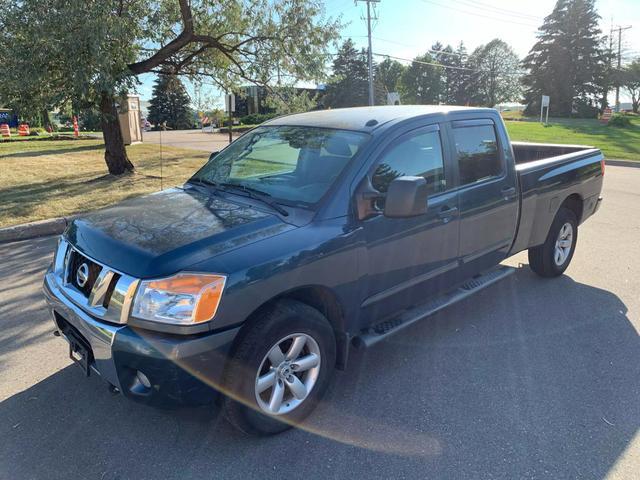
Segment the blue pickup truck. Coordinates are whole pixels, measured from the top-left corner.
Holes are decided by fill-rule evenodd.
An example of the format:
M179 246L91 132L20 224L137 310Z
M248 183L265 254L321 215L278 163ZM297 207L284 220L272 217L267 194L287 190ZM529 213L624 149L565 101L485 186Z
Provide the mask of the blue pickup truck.
M56 329L54 333L69 341L69 355L89 375L93 371L107 381L112 391L151 405L218 403L231 423L247 433L274 434L303 420L318 403L335 369L345 369L351 348L368 347L511 274L515 269L499 264L508 257L527 249L531 269L545 278L563 274L575 251L579 225L598 210L605 166L602 152L592 147L511 143L499 114L491 109L436 106L396 106L329 110L279 117L248 132L211 159L182 186L135 199L74 219L61 237L53 261L44 279L44 290Z

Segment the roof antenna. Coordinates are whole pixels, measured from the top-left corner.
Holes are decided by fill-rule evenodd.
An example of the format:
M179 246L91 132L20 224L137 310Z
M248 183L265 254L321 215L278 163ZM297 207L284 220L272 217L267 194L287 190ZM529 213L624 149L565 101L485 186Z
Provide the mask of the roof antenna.
M367 121L365 125L365 126L370 127L372 127L378 124L378 121L374 119L370 119L372 120Z

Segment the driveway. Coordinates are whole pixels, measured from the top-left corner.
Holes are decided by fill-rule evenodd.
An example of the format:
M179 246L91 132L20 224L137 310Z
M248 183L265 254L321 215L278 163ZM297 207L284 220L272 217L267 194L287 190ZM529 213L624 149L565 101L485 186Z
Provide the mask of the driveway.
M605 179L605 200L600 212L581 228L577 252L565 276L551 280L538 279L525 265L513 276L403 332L368 351L354 354L346 372L338 372L328 395L303 430L293 430L271 438L251 438L234 431L216 413L204 408L158 411L112 396L97 375L86 379L68 359L65 342L51 335L52 327L40 291L40 282L56 240L47 238L0 246L0 479L98 479L279 478L302 479L355 478L512 479L638 479L640 461L640 168L608 167ZM510 265L527 264L526 253L508 260Z
M229 144L228 138L228 134L216 133L204 133L200 130L179 130L177 131L165 131L167 132L152 131L143 133L143 139L144 143L160 144L170 146L212 152L221 150ZM239 134L234 134L233 139L238 138Z

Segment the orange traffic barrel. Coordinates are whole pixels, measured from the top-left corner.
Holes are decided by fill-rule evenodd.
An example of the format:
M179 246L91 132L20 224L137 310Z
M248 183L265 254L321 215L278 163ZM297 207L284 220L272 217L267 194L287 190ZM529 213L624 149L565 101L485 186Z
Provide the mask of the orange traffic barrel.
M20 124L18 128L18 135L21 136L29 136L30 134L30 129L28 124Z
M9 126L7 123L4 123L0 124L0 135L3 137L11 137L11 134Z

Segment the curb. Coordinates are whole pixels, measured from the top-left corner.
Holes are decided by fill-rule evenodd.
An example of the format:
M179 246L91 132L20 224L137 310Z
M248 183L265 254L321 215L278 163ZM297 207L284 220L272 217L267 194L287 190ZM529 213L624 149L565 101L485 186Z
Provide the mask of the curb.
M640 161L626 160L610 160L605 158L605 164L608 166L618 166L636 168L640 168Z
M56 218L39 221L2 228L0 228L0 244L46 236L62 233L67 225L68 219L63 217L61 218Z

